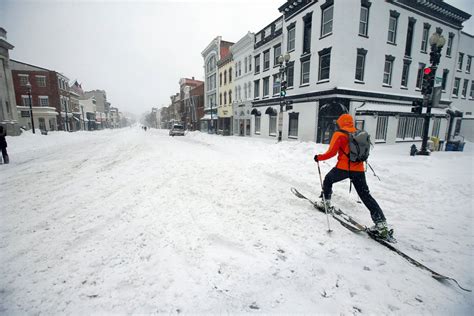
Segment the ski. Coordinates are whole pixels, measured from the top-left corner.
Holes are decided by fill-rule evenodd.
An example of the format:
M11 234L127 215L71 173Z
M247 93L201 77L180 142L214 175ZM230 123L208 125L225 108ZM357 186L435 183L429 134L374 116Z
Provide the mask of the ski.
M403 252L392 244L394 240L384 239L375 234L371 231L365 226L359 223L347 214L338 208L334 208L334 212L332 213L332 217L334 218L345 227L354 232L365 232L369 237L402 257L412 264L431 273L431 276L436 279L441 281L444 280L450 280L456 283L457 286L464 291L471 292L471 290L465 288L460 285L458 281L451 277L446 276L439 273L431 269ZM291 192L300 199L304 199L308 201L319 211L324 213L326 210L319 208L317 204L312 200L300 193L297 189L292 187Z

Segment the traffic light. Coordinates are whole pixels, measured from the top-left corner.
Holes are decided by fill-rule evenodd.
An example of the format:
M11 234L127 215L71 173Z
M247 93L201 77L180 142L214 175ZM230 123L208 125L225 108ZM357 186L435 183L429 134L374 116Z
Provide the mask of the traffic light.
M433 70L429 67L423 69L423 76L421 93L424 95L431 95L434 84L434 74Z
M416 114L421 115L422 113L422 111L423 101L417 100L412 102L412 107L411 112Z
M287 96L286 95L287 83L286 81L282 81L281 84L280 96L283 97Z

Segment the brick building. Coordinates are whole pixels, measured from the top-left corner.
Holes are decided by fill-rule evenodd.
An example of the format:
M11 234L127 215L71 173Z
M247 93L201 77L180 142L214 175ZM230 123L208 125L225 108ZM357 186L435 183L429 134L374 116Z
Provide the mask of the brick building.
M31 100L33 109L34 127L43 130L72 130L72 124L73 116L70 110L70 104L68 78L61 74L55 71L13 60L11 60L10 65L16 98L16 103L19 114L19 121L21 126L31 128L29 108L30 97L28 93L28 82L31 86Z

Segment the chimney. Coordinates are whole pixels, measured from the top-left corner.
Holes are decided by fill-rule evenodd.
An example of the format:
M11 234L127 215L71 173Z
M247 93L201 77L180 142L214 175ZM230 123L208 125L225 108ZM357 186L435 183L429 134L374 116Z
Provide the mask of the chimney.
M192 80L195 80L195 77L193 75Z

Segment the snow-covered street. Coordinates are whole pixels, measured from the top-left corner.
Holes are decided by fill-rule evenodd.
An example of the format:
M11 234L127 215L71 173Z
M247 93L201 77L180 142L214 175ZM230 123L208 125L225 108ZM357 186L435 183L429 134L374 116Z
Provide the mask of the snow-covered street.
M453 282L441 282L364 235L356 235L331 219L332 233L328 235L326 217L305 201L296 198L289 190L292 186L316 200L321 189L313 155L326 149L326 145L252 138L225 137L192 132L183 137L169 137L167 130L143 130L136 128L73 133L53 132L46 136L26 133L18 137L7 137L11 164L0 166L0 314L179 313L239 313L422 314L473 314L474 294L462 291ZM382 208L399 241L396 246L434 270L457 279L465 288L474 289L474 158L473 143L466 144L464 152L436 152L429 156L409 157L410 142L396 145L376 145L369 159L381 182L368 170L367 179L371 192ZM349 181L344 181L334 186L333 203L367 225L371 224L368 210L358 202L355 189L349 195ZM334 159L321 164L323 176L336 164Z

